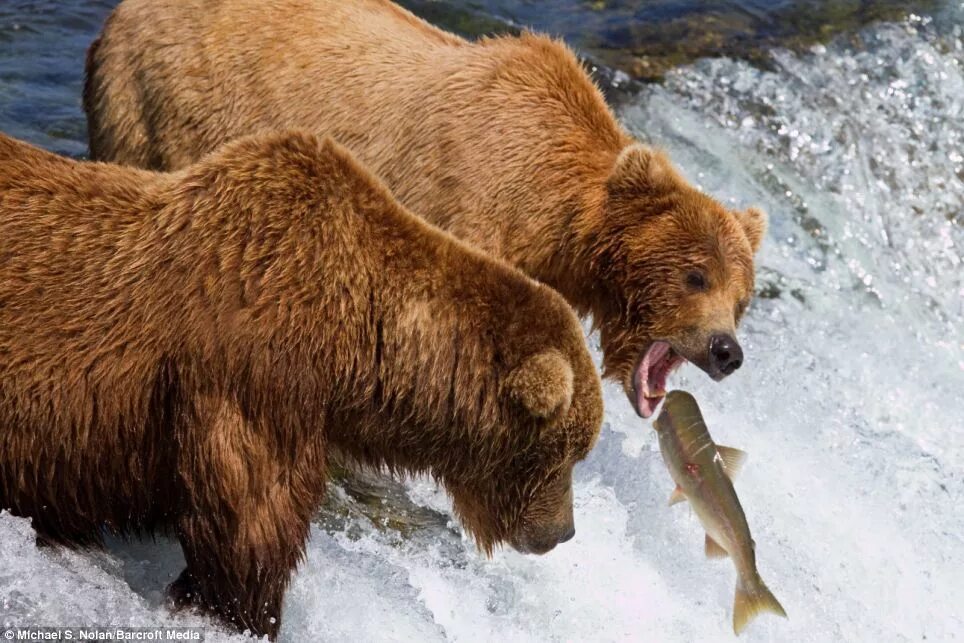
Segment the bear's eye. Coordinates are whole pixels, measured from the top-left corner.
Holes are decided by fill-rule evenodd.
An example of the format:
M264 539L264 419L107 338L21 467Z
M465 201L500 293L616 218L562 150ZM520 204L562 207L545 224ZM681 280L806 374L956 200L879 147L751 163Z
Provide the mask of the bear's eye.
M691 270L686 275L686 283L689 288L695 291L700 292L707 290L708 286L708 282L705 274L700 270Z

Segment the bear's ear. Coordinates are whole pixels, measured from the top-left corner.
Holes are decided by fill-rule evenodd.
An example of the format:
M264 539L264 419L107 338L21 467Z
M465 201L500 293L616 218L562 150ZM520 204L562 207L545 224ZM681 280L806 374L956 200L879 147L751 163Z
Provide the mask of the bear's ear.
M557 350L547 350L528 357L507 376L504 384L509 396L521 403L532 415L542 418L549 418L558 413L567 411L573 397L573 371L567 360Z
M759 208L751 207L744 211L739 211L735 212L736 217L744 231L750 243L752 249L754 253L758 250L766 233L768 225L768 217L766 213Z
M611 194L644 194L662 191L672 186L679 178L675 169L663 153L642 144L636 143L624 148L618 156L607 182L607 186Z

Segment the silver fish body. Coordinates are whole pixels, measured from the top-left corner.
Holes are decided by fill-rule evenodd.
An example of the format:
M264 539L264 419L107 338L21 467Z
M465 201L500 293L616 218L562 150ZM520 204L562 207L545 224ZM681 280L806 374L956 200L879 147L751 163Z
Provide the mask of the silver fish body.
M744 512L731 480L738 471L745 457L745 452L714 444L694 397L683 391L672 391L666 396L661 413L654 424L664 462L677 486L670 499L670 505L685 499L689 502L706 532L706 554L710 557L730 556L738 572L733 619L734 632L739 634L750 620L760 612L767 611L786 617L785 611L757 573L754 546Z

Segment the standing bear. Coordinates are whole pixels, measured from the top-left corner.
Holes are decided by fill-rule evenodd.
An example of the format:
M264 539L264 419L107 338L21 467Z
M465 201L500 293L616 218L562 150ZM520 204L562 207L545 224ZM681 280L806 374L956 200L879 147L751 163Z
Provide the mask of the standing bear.
M563 294L573 307L600 327L606 374L620 382L638 413L648 418L662 399L668 374L687 359L718 381L738 369L744 359L734 331L754 292L754 255L765 233L766 217L760 210L730 211L685 181L663 155L638 143L622 129L572 52L562 43L533 34L469 42L433 27L386 0L123 0L88 53L85 101L93 157L153 169L179 169L230 139L259 130L296 127L335 137L381 177L405 206L490 255L504 259Z
M544 553L573 535L571 469L593 446L603 417L600 385L577 319L560 295L427 224L397 204L388 191L337 144L294 132L241 139L181 172L170 174L67 160L0 135L0 507L31 518L41 539L69 545L98 545L103 532L144 533L174 530L184 550L188 567L171 588L176 602L191 603L255 634L277 635L284 589L304 550L310 519L322 500L328 452L334 448L364 465L433 475L448 488L458 516L485 552L504 542L523 552Z

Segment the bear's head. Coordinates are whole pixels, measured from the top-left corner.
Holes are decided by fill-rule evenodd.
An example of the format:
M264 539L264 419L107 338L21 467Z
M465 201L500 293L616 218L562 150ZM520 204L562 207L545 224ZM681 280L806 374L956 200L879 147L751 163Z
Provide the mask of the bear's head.
M590 261L598 288L593 298L592 313L601 333L607 375L621 382L639 416L650 417L665 394L667 376L686 360L693 363L717 381L739 369L744 357L734 332L750 301L754 287L754 256L766 232L767 216L755 207L742 211L729 210L685 181L663 154L638 143L625 148L618 157L607 181L604 218L595 225L590 245Z
M483 550L489 553L495 545L506 543L521 552L543 554L574 536L572 477L574 465L588 455L600 432L603 408L599 377L586 346L583 333L572 311L556 293L550 293L554 305L535 307L528 313L515 316L518 321L509 333L515 339L502 347L498 359L505 373L500 379L500 416L497 439L488 439L488 445L499 444L499 449L482 448L468 474L446 481L459 517Z

